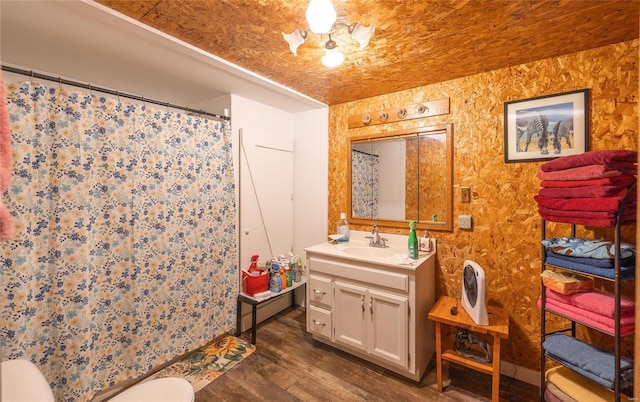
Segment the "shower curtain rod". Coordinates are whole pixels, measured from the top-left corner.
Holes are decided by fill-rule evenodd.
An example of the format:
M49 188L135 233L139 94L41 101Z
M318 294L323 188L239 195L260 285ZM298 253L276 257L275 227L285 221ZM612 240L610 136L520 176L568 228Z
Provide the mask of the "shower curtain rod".
M355 149L351 150L354 152L363 154L369 156L378 157L380 156L375 154L369 153Z
M190 112L201 115L209 116L215 118L229 121L230 117L207 112L203 110L198 110L157 100L104 88L65 79L35 72L30 70L25 70L13 67L2 65L2 70L5 71L10 72L59 83L60 84L70 85L93 91L93 90L104 93L117 96L154 104Z

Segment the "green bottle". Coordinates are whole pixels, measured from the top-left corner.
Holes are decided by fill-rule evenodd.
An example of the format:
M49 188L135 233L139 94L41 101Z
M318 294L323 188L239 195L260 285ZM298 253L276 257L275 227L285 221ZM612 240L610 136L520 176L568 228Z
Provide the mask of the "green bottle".
M410 225L410 231L408 239L408 257L412 259L418 259L418 241L416 233L416 221L411 221L409 225Z

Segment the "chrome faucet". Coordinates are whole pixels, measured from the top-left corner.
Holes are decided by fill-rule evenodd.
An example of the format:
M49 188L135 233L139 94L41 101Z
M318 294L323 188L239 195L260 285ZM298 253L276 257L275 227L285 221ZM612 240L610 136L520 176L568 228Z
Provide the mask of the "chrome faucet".
M381 238L379 234L379 229L377 225L373 225L372 230L372 232L371 232L373 236L367 236L365 237L370 239L369 247L377 247L384 248L388 247L386 244L387 239L385 238Z

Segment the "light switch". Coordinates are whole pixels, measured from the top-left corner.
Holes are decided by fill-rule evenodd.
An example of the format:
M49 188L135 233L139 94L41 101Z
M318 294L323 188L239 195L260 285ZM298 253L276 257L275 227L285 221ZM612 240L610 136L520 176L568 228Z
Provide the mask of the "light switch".
M470 187L466 186L462 186L461 189L461 202L464 203L470 203L471 199L471 192Z

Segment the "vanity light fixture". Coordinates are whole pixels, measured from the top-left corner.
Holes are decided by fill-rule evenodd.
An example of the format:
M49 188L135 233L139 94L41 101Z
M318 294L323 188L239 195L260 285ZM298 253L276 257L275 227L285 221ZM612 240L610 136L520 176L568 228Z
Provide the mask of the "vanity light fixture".
M326 66L332 68L341 65L344 60L344 56L339 50L336 42L330 36L336 32L337 27L342 26L346 27L351 38L355 40L359 43L359 49L362 50L367 46L375 30L375 25L365 26L357 22L350 24L336 22L337 14L331 0L311 0L306 11L306 16L310 31L313 33L321 35L321 42L323 35L327 35L328 39L324 46L326 50L325 54L322 58L322 63ZM283 37L289 45L290 50L296 57L298 47L304 43L307 38L308 34L306 30L297 27L292 33L286 33L282 32Z

